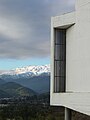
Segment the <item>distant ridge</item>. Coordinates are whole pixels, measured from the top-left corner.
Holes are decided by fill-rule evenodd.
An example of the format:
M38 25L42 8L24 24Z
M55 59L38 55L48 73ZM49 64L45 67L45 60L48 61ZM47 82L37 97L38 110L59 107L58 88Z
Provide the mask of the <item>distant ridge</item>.
M26 96L30 96L37 95L35 94L37 93L32 90L21 85L14 82L10 82L6 83L0 86L0 91L1 89L2 94L6 93L10 96L15 97L21 97ZM3 93L3 92L4 92L5 93Z
M4 84L5 82L6 84L5 80L4 80L0 78L0 85Z
M17 68L14 70L12 70L5 72L0 73L0 77L3 79L4 78L5 79L6 77L6 79L10 77L13 79L24 77L26 78L34 76L38 76L44 74L48 74L49 76L50 72L50 65L40 65L42 66L38 65L36 66L27 66L25 67Z
M50 87L50 65L43 65L39 66L29 66L18 68L14 69L16 70L11 70L6 72L2 72L2 75L1 73L0 78L6 81L7 82L14 82L19 84L23 86L31 89L40 94L42 93L49 92L50 88L49 85Z
M0 99L3 98L7 98L12 96L6 92L2 90L0 90Z

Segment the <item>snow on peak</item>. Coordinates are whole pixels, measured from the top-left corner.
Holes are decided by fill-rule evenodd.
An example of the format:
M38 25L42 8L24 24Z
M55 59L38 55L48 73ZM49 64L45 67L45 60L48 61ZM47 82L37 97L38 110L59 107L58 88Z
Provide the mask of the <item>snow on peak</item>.
M46 73L50 72L50 65L43 65L39 66L29 66L20 68L16 68L15 71L16 74L20 74L24 73L31 72L36 75L39 74Z
M39 75L45 73L50 73L50 65L43 65L31 66L32 65L24 67L18 68L14 69L16 70L12 70L5 72L1 73L3 74L14 75L23 75L27 74L28 75Z

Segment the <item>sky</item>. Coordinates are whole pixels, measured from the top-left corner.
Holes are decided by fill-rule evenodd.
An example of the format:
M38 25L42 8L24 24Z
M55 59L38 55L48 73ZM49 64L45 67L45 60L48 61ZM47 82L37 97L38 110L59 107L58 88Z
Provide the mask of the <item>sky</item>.
M50 33L51 17L53 16L60 15L64 13L73 11L74 9L75 4L75 0L0 0L0 70L6 70L13 69L17 67L20 67L30 65L41 65L50 64Z

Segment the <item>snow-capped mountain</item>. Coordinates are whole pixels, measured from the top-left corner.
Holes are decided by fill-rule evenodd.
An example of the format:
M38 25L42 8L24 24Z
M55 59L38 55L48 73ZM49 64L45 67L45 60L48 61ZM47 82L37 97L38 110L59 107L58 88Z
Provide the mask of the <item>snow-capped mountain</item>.
M20 77L24 77L28 78L26 77L38 76L44 74L50 74L50 65L46 65L36 66L30 66L32 65L24 67L18 68L14 69L16 70L11 70L3 72L0 73L0 77L1 76L11 77L12 75L13 80L15 77L15 79Z
M39 93L49 92L50 80L50 65L43 65L41 66L29 66L18 68L14 69L16 70L4 71L0 71L0 79L1 79L8 83L9 82L14 82L19 84L23 86L31 89Z
M34 75L38 75L44 73L49 73L50 71L50 65L43 65L41 66L29 66L21 68L16 68L15 70L15 74L20 74L30 72L34 74Z

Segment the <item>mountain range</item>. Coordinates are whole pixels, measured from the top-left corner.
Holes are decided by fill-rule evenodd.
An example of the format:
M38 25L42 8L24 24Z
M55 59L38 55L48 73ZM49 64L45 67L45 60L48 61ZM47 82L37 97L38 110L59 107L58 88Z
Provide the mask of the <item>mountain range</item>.
M30 77L37 76L45 74L50 74L50 65L43 65L39 66L29 66L13 69L15 70L11 70L0 72L0 76L5 78L5 76L7 80L7 77L11 77L12 79L21 78L21 77L26 78Z
M49 92L50 76L50 65L44 65L40 66L29 66L18 68L17 68L14 70L4 71L0 73L0 84L2 81L2 84L5 83L7 84L8 82L11 83L13 82L22 86L26 88L31 89L37 93L41 94L42 93Z

